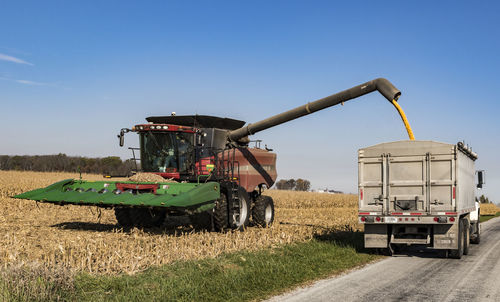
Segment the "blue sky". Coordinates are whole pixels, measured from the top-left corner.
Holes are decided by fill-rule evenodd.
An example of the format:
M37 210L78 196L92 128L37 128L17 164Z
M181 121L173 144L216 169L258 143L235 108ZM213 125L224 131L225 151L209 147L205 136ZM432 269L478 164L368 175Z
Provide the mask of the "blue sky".
M120 128L142 122L146 116L168 114L205 114L226 116L253 122L378 77L386 77L402 91L400 102L407 114L417 139L442 141L452 143L465 139L479 155L476 167L487 170L487 184L483 192L496 201L500 201L500 164L496 157L500 147L498 94L500 62L500 5L494 1L469 2L451 1L338 1L171 1L3 1L0 13L0 125L0 154L52 154L61 152L71 155L96 156L118 155L124 158L130 156L127 149L118 147L116 136ZM357 180L357 149L378 143L408 138L395 110L380 94L372 94L255 135L278 152L278 171L281 178L302 177L311 180L313 186L356 192ZM125 144L136 147L137 139L129 134Z

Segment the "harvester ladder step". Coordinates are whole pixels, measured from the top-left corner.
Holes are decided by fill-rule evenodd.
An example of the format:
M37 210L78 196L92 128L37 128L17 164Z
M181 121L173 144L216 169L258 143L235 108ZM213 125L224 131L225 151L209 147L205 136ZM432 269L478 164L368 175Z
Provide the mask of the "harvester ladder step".
M233 185L231 189L232 191L232 210L238 212L239 212L240 207L239 198L239 193L238 186L234 184Z

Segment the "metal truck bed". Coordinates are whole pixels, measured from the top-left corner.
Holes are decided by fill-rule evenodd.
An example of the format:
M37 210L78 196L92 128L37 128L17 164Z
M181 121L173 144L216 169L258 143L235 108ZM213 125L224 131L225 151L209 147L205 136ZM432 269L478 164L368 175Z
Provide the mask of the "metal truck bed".
M430 141L398 141L379 144L359 150L359 222L365 224L365 247L374 248L391 248L391 245L422 245L438 249L448 249L455 254L461 249L462 242L468 242L470 236L478 236L479 232L478 222L471 219L470 212L477 211L475 201L475 176L474 163L477 155L461 143L456 145ZM467 239L461 240L464 235Z
M474 208L475 203L474 196L475 189L474 170L474 160L468 155L461 151L456 145L430 141L400 141L379 144L359 150L359 212L375 212L385 215L397 213L407 213L415 215L435 214L447 212L456 212L461 213L469 211Z

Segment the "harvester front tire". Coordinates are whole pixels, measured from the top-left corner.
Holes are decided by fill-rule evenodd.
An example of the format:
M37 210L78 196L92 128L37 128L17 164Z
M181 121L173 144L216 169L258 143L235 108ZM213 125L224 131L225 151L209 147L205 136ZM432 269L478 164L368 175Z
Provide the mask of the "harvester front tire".
M215 206L213 210L213 216L214 226L217 232L218 231L223 231L227 229L228 227L228 207L227 198L225 193L221 192L220 197L216 202Z
M115 207L114 210L116 219L119 225L123 227L129 227L133 226L133 221L130 214L130 209L126 208L121 208Z
M190 216L189 217L190 222L194 229L209 229L211 225L211 216L209 212L205 210L205 212L194 214Z
M138 208L131 210L131 215L134 225L138 227L143 227L147 228L154 227L158 227L162 226L165 220L166 214L165 210L159 209Z
M264 227L269 227L273 223L274 219L275 212L273 199L269 196L260 195L256 200L253 207L252 212L252 219L253 225Z

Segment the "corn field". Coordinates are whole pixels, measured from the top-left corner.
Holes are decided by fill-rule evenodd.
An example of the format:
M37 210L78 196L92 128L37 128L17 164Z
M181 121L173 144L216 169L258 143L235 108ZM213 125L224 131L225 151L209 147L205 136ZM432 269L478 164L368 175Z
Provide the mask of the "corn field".
M494 215L498 212L500 212L500 208L498 207L494 204L490 203L486 204L487 203L484 203L480 205L480 214L483 215Z
M3 266L41 264L48 267L94 273L114 274L121 273L133 274L142 271L151 266L171 263L175 261L215 257L223 253L245 250L256 250L290 243L310 240L317 235L339 230L362 230L357 221L357 196L269 190L265 192L274 198L276 215L274 226L267 228L252 227L242 232L232 232L220 233L197 229L184 225L152 230L133 229L126 232L117 226L113 210L69 205L63 206L39 203L34 201L13 199L9 197L33 189L46 186L60 180L70 178L78 178L77 174L65 173L0 171L0 260ZM83 175L83 179L92 180L103 180L101 175Z

